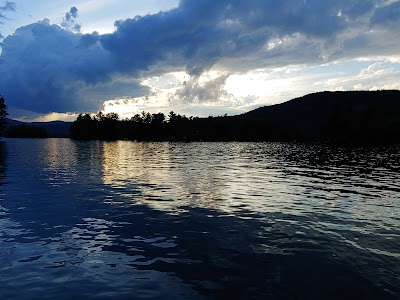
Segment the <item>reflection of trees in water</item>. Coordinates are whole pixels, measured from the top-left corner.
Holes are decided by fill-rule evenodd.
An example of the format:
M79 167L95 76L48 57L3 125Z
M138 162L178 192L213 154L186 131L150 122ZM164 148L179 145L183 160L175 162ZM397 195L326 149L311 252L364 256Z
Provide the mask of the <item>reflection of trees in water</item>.
M0 229L0 270L2 270L11 266L12 266L12 256L15 250L14 242L6 242L13 233L18 233L18 230L14 230L11 228L16 228L17 224L8 218L8 210L3 206L5 198L3 187L6 183L6 146L4 141L0 141ZM2 276L0 273L0 283L1 285Z
M71 167L70 183L52 186L45 175L21 187L22 193L44 185L49 196L35 194L36 202L29 202L9 190L7 205L12 220L18 221L26 232L20 237L15 233L15 241L28 244L22 237L33 237L40 243L32 246L40 263L67 271L75 271L79 279L91 274L109 288L120 279L127 280L124 288L130 286L132 278L140 271L170 274L175 281L182 280L204 295L222 298L291 298L298 296L321 298L325 296L341 298L383 298L374 278L366 278L357 269L362 267L368 275L389 267L381 260L369 266L360 266L354 258L368 259L370 253L339 242L328 233L322 233L311 227L306 215L292 215L284 210L280 212L260 212L251 207L237 209L235 214L225 210L219 199L233 196L234 187L227 188L223 178L236 177L250 186L242 196L250 195L251 181L261 180L251 177L251 162L256 158L255 164L263 165L267 156L273 166L282 154L257 145L233 144L210 145L196 144L108 142L75 142L51 143L45 146L47 175ZM332 217L324 220L339 224L342 220ZM374 237L377 244L385 242L384 237ZM242 168L250 174L239 174L234 171ZM95 272L94 261L100 262L101 266ZM13 168L21 168L22 164L14 162ZM72 155L71 159L65 160L62 155ZM69 151L58 147L72 147ZM299 175L285 172L286 176ZM284 160L289 164L289 154ZM25 210L17 209L24 204ZM300 166L294 161L291 166ZM43 241L47 247L40 246ZM391 276L388 281L394 282Z
M71 228L80 214L72 196L76 187L72 183L69 170L72 168L73 154L66 149L71 147L66 140L48 139L44 140L27 140L17 139L15 140L7 140L5 145L8 150L6 159L8 179L4 189L4 197L3 206L8 210L8 217L17 223L25 230L24 235L12 237L19 241L24 241L29 236L35 236L35 240L53 237Z
M5 151L6 151L5 143L2 141L0 141L0 187L4 184L5 174L5 167L6 169L5 163L5 159L6 155ZM1 193L1 189L0 188L0 193ZM1 198L1 194L0 195Z
M285 180L287 186L292 188L292 192L298 195L308 203L315 215L319 214L332 215L332 208L336 209L337 217L347 218L349 223L354 222L353 227L361 220L368 220L372 222L367 229L363 221L360 225L360 231L370 230L374 231L378 227L387 225L396 229L395 218L387 216L394 216L392 208L397 206L393 193L400 193L400 155L398 146L362 147L334 147L322 144L282 144L286 146L272 156L275 161L284 161L285 166L281 175ZM342 224L347 223L342 220Z

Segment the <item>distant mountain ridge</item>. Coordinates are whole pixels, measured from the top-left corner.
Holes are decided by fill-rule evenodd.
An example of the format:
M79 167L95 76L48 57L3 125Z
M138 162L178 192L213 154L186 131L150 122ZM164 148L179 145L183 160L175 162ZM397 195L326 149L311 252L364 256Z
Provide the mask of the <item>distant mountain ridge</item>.
M69 129L72 122L59 121L41 122L23 122L11 119L7 119L7 128L9 128L13 126L19 126L24 125L41 127L43 128L47 131L48 137L68 138L69 136Z

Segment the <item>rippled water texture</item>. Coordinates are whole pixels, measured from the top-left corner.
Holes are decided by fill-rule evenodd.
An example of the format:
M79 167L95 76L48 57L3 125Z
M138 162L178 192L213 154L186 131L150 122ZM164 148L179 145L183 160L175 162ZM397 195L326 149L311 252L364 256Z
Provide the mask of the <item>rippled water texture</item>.
M400 297L400 147L354 148L334 148L322 145L303 144L245 143L139 143L123 141L117 142L79 142L65 139L25 140L9 139L0 142L0 299L213 299L387 299Z

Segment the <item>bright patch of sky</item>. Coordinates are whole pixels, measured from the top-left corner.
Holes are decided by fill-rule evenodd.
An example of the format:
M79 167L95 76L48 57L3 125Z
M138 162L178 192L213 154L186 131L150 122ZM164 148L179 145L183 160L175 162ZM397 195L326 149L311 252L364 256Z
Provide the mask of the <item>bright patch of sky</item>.
M114 22L117 20L131 18L137 15L153 14L162 11L166 11L178 5L179 0L148 0L144 1L136 0L120 0L116 1L106 0L59 0L55 1L41 0L15 0L11 2L16 4L16 11L8 14L8 20L0 27L0 31L4 37L11 34L19 27L30 24L45 18L56 24L61 24L66 12L72 7L77 7L79 11L79 23L81 24L83 33L90 33L94 31L101 33L109 33L115 31Z
M79 112L116 112L123 118L145 111L167 113L172 110L182 114L198 116L239 114L261 106L279 103L310 93L328 90L359 90L400 89L400 0L346 0L313 2L289 0L284 3L271 0L230 1L164 0L133 1L87 0L31 1L26 0L0 1L0 32L4 38L0 58L0 94L6 98L11 118L23 120L74 120Z
M400 89L400 62L377 59L371 60L363 59L337 62L316 66L294 66L283 68L254 70L243 74L233 74L228 77L223 88L231 97L231 101L221 101L217 104L212 102L204 105L207 109L201 110L188 106L172 98L189 77L185 72L167 74L163 76L147 79L141 83L154 89L152 95L146 98L109 100L105 104L105 112L117 112L123 117L128 118L141 111L162 112L166 113L171 110L185 111L190 115L194 113L199 116L205 117L209 115L222 115L226 113L232 115L243 113L261 106L276 104L310 93L318 91L339 91L393 89ZM209 80L218 76L215 71L209 76ZM208 78L202 78L203 84Z

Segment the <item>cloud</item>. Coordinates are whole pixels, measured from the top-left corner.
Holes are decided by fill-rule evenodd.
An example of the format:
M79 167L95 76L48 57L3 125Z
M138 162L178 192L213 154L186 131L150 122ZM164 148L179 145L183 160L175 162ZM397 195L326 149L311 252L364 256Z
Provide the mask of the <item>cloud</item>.
M344 42L350 39L356 40L361 33L369 30L367 19L371 17L376 7L383 5L384 0L343 0L330 2L311 0L267 1L263 0L235 1L230 0L212 1L203 1L183 0L177 8L170 11L116 22L116 29L114 33L101 36L99 40L103 47L113 55L119 66L119 71L134 74L149 70L155 65L164 63L172 67L184 67L190 75L198 76L216 65L229 71L234 70L245 71L258 66L278 66L283 65L324 62L349 55L357 55L357 51L347 52L343 46ZM267 45L277 40L278 42L273 50L267 51ZM363 50L362 46L353 50ZM385 42L379 46L385 48Z
M4 22L8 19L6 15L7 12L15 12L16 10L16 3L14 2L6 1L4 5L0 6L0 25L5 23ZM0 39L5 38L1 35L1 31L0 34Z
M399 83L400 71L400 64L392 64L387 61L379 61L371 64L364 68L355 76L346 76L325 80L314 82L315 86L322 86L326 90L369 90L392 89L397 89L400 87Z
M398 30L400 29L400 2L398 1L397 1L387 5L379 8L375 11L373 16L371 19L371 25L375 27L378 26L378 27L383 26L383 27Z
M137 80L131 80L127 83L123 78L119 80L116 76L111 77L114 68L110 54L95 44L87 45L81 41L83 36L63 29L57 25L52 25L47 19L18 29L13 35L6 38L0 60L0 72L1 76L0 89L10 105L18 108L41 113L58 112L68 112L91 111L100 109L102 105L102 96L94 93L96 97L89 97L98 86L99 91L107 87L112 91L119 89L124 85L124 92L129 85L133 91L144 90Z
M65 16L61 25L63 29L69 30L73 32L79 33L81 29L81 25L77 24L76 21L76 20L78 16L78 9L75 7L71 7L70 11L65 14Z
M14 2L6 1L4 5L2 6L0 6L0 12L14 11L15 13L16 9L16 3Z
M180 2L180 6L170 11L116 22L116 32L101 37L101 42L105 49L114 54L126 71L131 72L147 68L159 60L168 60L170 64L183 62L191 75L197 75L221 60L228 58L237 58L261 50L271 38L288 36L299 33L305 36L317 38L327 38L344 29L345 25L342 19L337 17L337 13L342 6L323 3L319 1L303 1L293 0L284 2L259 0L239 1L192 1L186 0ZM335 1L342 2L343 10L356 14L354 7L348 5L348 1Z
M183 87L176 92L172 99L190 102L199 103L213 102L220 101L224 99L228 99L234 97L228 93L225 88L226 80L230 75L229 73L225 73L213 78L205 78L202 76L193 76L188 80L184 82Z
M3 24L5 20L8 20L6 13L12 11L10 12L15 12L16 8L16 6L15 2L12 2L8 1L2 6L0 6L0 24Z
M271 68L302 64L315 65L332 61L380 54L397 56L400 50L397 12L400 1L389 3L385 0L340 0L332 1L310 0L289 0L285 1L265 0L202 0L181 0L177 8L155 14L136 17L115 22L115 32L108 34L81 34L77 21L78 9L74 6L65 15L63 23L59 26L45 20L21 28L4 40L0 60L0 90L10 103L18 108L42 113L92 111L99 109L103 101L117 97L145 96L150 90L139 83L145 78L175 71L185 71L191 77L175 95L188 103L207 103L231 97L224 88L229 74L244 72L259 68ZM205 83L200 80L212 70L221 70L224 74Z

